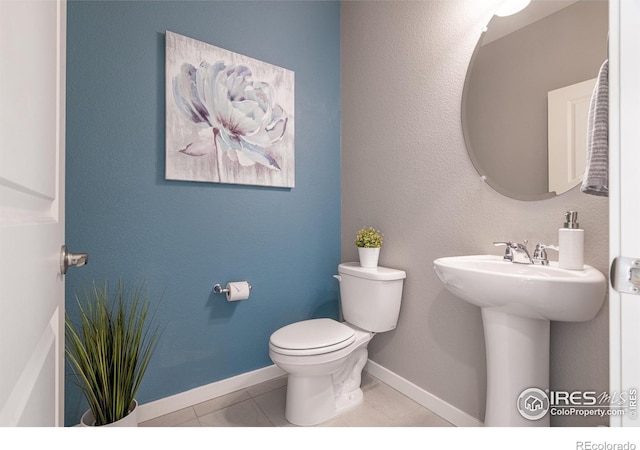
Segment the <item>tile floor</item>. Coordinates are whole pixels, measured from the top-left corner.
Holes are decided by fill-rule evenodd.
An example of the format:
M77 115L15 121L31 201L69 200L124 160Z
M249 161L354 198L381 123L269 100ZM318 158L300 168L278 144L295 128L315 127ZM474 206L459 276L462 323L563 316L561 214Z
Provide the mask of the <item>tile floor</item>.
M148 427L279 427L294 426L285 419L284 413L286 393L286 375L279 378L228 394L139 424ZM362 385L364 400L359 406L319 426L334 427L450 427L454 425L377 379L365 372L363 376Z

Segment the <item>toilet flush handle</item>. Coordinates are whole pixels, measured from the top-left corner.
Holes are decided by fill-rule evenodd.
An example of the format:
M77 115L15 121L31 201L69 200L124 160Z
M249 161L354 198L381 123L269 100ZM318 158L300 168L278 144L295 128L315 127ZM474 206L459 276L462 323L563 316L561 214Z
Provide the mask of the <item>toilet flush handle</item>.
M333 275L333 277L337 279L340 283L342 281L342 277L339 275Z

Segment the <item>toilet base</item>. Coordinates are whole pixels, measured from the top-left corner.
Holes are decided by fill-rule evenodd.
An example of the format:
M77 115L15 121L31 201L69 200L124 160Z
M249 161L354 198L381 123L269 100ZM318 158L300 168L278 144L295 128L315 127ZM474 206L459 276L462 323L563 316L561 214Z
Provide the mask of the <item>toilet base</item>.
M358 389L348 394L345 394L337 398L336 398L336 416L348 411L362 403L364 396L362 391L359 387Z
M289 374L286 397L285 416L290 423L300 426L310 426L317 425L332 419L354 408L363 402L364 395L360 387L351 392L335 396L332 377L299 377Z
M311 426L321 423L334 417L337 413L332 380L331 376L321 376L317 377L301 376L290 374L288 378L286 397L285 417L291 424L302 426Z
M305 370L300 366L295 367L289 366L289 370L286 398L285 417L292 424L302 426L313 426L327 421L359 405L363 400L363 393L360 388L362 371L367 361L368 355L367 345L373 334L361 333L358 346L349 353L345 357L324 365L324 370L311 369L308 365Z

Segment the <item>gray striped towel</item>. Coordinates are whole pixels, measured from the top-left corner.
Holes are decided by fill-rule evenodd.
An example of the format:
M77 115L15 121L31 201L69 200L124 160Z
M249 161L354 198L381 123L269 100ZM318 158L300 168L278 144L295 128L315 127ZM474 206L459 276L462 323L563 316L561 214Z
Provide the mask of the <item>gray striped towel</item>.
M600 69L591 99L588 121L587 148L587 156L586 167L581 188L581 192L588 194L608 197L608 60L606 60Z

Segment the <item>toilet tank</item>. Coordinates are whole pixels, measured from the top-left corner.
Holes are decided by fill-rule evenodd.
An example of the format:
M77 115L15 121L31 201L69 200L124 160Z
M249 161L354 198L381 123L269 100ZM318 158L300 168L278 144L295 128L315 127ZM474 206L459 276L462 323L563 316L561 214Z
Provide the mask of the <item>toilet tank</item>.
M340 285L340 292L342 312L344 320L366 331L383 332L396 328L399 314L404 280L407 274L401 270L382 267L370 268L362 268L357 261L349 263L343 263L338 266Z

